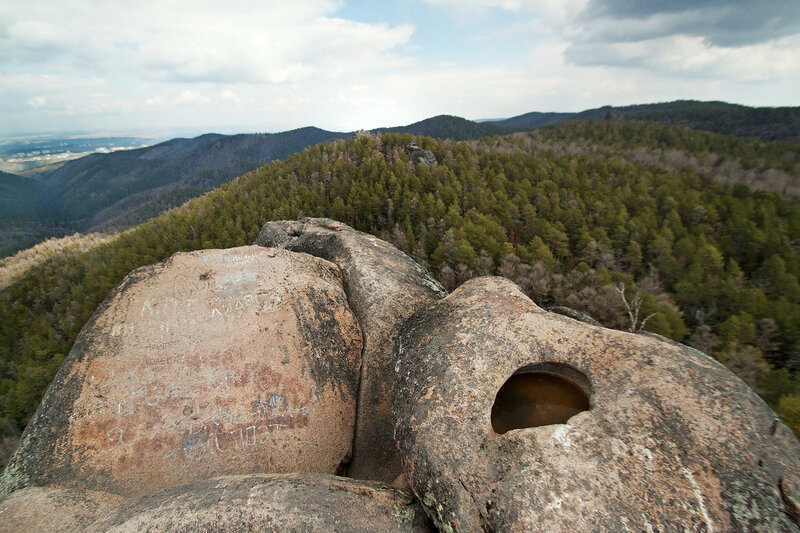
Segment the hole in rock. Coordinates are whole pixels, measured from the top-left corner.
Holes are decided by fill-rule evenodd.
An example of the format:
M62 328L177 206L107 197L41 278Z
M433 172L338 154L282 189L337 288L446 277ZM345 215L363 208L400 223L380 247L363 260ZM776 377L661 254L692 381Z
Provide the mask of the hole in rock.
M590 389L588 379L580 372L566 365L554 364L543 364L524 367L513 374L503 385L498 392L492 408L491 419L493 430L499 434L515 429L564 423L575 414L589 409L589 395L586 391Z

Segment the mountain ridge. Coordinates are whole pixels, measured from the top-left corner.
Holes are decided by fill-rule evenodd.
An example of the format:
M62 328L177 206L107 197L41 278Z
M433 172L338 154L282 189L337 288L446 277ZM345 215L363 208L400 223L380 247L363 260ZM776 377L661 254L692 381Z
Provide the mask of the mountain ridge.
M68 162L29 181L21 177L4 179L0 184L0 225L5 230L0 237L0 257L28 247L47 237L59 237L76 232L112 231L142 222L275 159L281 159L317 143L350 137L352 132L336 132L309 126L284 132L228 135L208 133L192 138L175 138L149 147L91 155ZM800 108L755 108L718 102L676 101L667 103L634 105L620 107L606 106L574 113L533 112L501 120L478 122L450 115L438 115L408 125L372 129L371 134L406 133L453 140L470 140L540 128L572 120L602 120L608 117L669 122L685 128L695 124L747 133L758 130L764 136L780 136L800 140ZM772 133L766 130L768 117L782 117Z
M606 106L575 112L531 112L501 120L489 121L502 126L537 128L569 120L601 120L610 114L616 113L627 118L652 121L667 125L683 126L700 130L743 137L750 136L772 141L800 142L800 107L753 107L717 101L677 100L668 102L622 106Z
M439 115L404 126L370 129L371 133L379 135L386 133L408 133L414 135L428 136L452 140L468 140L487 136L511 133L516 130L504 127L491 122L478 122L451 115Z

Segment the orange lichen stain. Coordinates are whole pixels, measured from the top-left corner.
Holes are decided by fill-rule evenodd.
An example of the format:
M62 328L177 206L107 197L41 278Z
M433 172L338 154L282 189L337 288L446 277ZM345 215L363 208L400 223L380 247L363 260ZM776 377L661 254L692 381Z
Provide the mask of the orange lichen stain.
M100 450L113 447L114 443L119 440L116 420L111 417L101 417L103 416L89 419L81 419L73 423L73 438L76 445L85 445Z
M564 423L575 414L589 409L589 399L585 392L575 383L558 375L546 372L525 372L512 375L498 391L491 413L491 419L493 430L500 435L510 430Z

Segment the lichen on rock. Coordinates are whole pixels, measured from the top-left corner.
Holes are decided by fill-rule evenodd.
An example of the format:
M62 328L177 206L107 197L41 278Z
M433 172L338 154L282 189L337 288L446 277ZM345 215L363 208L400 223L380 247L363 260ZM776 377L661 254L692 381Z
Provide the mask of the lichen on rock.
M409 493L391 488L379 482L360 481L322 474L321 473L227 476L202 481L189 485L164 489L128 500L88 528L90 532L184 531L279 532L350 532L427 533L430 529L425 513Z
M255 244L311 254L330 261L341 267L344 286L350 306L358 320L363 331L364 341L357 423L352 460L348 467L348 475L356 478L380 480L389 483L401 473L400 461L392 434L393 428L390 405L392 376L394 364L392 347L399 328L414 312L445 296L447 292L428 272L391 244L330 219L308 218L297 221L278 221L265 224Z
M500 278L477 278L464 284L446 298L410 317L398 337L393 404L396 434L409 483L439 528L459 531L796 531L800 529L780 484L800 472L800 443L755 393L720 364L692 349L646 336L595 327L540 309L510 281ZM505 382L516 373L537 370L557 374L581 386L590 397L590 407L562 423L494 432L491 417L494 398Z
M307 255L254 246L223 250L208 250L174 255L164 263L132 272L108 298L84 329L26 431L3 477L5 490L34 485L50 485L107 491L126 496L228 473L254 473L308 471L335 473L351 454L362 335L343 290L340 270L335 264Z

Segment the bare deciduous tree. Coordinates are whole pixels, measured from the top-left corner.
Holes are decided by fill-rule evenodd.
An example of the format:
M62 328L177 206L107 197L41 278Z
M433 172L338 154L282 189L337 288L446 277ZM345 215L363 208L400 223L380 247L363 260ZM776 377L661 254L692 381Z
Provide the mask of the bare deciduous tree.
M629 332L638 332L643 330L648 320L658 313L652 313L639 322L639 318L642 302L642 298L638 293L634 296L633 301L629 302L625 295L626 286L622 283L617 283L615 287L621 298L630 321Z

